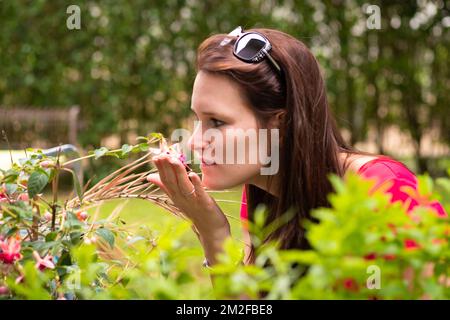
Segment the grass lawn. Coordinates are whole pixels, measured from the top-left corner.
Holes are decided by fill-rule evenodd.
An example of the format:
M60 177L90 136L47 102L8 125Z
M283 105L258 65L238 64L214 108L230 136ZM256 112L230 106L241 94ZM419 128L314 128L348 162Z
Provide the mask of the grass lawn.
M97 220L108 217L117 207L123 205L123 207L120 211L119 217L126 222L127 229L134 233L138 233L140 228L145 227L156 234L166 231L168 226L171 227L184 222L182 220L164 209L145 200L139 199L129 199L125 200L119 199L108 201L88 210L91 217L97 209L99 211L99 216ZM238 240L242 239L241 224L239 216L242 186L231 190L220 192L212 192L211 194L217 202L225 214L230 216L228 219L230 223L233 238ZM203 257L201 253L198 257L194 256L189 259L188 265L191 275L195 277L198 284L203 288L210 288L209 296L198 296L199 299L214 299L209 274L202 266ZM200 253L202 249L196 235L189 230L179 239L190 248L198 249ZM62 200L72 196L67 193L61 195ZM46 192L46 198L51 199L50 193Z
M147 201L139 199L131 199L127 201L120 214L121 219L125 220L131 229L146 226L151 230L157 231L164 230L169 225L181 223L181 219L173 215L167 211ZM225 214L232 216L229 220L231 226L233 238L238 239L242 239L241 226L239 218L240 203L241 195L241 188L237 188L226 192L218 192L212 194ZM209 274L201 267L202 258L194 259L189 263L189 269L199 285L205 288L211 287L210 296L203 296L198 298L205 299L209 299L214 298L211 285ZM100 208L100 217L105 217L109 215L117 205L124 202L124 200L114 200L102 204ZM187 246L201 249L200 244L194 232L187 232L181 239Z
M182 220L160 207L142 199L132 199L126 200L118 199L105 202L100 205L100 218L106 217L119 205L126 203L120 213L120 218L130 225L130 229L138 228L144 225L154 230L161 230L168 224L178 223ZM233 237L236 239L241 239L241 224L239 218L240 203L242 188L241 187L226 191L210 193L217 202L225 214L230 215L229 220L232 230ZM189 240L198 243L198 241L194 233L189 233ZM90 209L90 212L93 212L97 209Z

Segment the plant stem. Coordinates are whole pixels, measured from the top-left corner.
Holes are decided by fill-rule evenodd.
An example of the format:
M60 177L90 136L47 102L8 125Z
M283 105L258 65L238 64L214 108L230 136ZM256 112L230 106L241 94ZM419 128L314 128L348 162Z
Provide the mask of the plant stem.
M53 203L52 204L51 209L52 207L52 217L51 230L55 232L56 216L57 205L58 195L58 187L60 166L60 150L59 148L55 169L55 176L52 182Z
M36 210L37 214L35 215L33 215L32 230L32 241L37 241L38 239L38 234L40 215L40 211L39 204L37 204L36 199L37 201L37 197L36 196L33 200L33 205Z
M94 155L96 154L91 154L86 156L85 156L74 159L71 160L66 162L61 165L62 167L66 167L68 165L76 162L81 160L88 159L96 156ZM110 150L106 153L113 153L121 151L123 149L117 149L113 150Z

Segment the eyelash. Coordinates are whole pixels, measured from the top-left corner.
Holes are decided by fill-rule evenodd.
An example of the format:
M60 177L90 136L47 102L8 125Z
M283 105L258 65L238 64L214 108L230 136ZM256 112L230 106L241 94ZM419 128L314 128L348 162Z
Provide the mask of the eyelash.
M209 120L213 123L213 127L215 127L216 128L221 126L225 124L226 123L222 121L214 118L212 118Z
M226 123L222 121L215 118L210 118L211 123L212 121L212 126L216 128L217 128L224 125ZM199 121L200 120L196 113L194 113L195 116L197 121Z

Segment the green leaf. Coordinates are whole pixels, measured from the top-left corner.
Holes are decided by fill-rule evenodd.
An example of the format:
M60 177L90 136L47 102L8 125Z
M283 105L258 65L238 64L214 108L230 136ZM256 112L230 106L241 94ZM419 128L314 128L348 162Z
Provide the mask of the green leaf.
M80 243L83 235L83 233L78 231L74 231L76 232L72 232L69 234L71 242L74 245L76 245Z
M48 233L45 237L45 241L47 242L51 242L55 240L58 234L56 231L55 231Z
M100 228L96 230L96 234L103 238L112 248L114 245L115 239L114 234L108 229L104 228Z
M141 236L136 236L127 241L127 244L130 245L135 243L136 242L143 240L145 240L145 238Z
M141 140L146 141L148 141L148 137L140 136L139 135L136 139L137 141Z
M72 263L72 259L69 251L64 250L60 257L60 258L57 263L57 265L61 266L66 265L71 265Z
M17 190L18 187L17 184L16 184L9 183L5 184L6 189L6 193L9 195L10 195L14 194Z
M59 242L55 241L43 242L45 241L36 241L34 242L30 242L30 246L35 250L39 252L44 252L53 248L57 245L59 245Z
M121 150L122 148L122 153L125 154L129 153L132 149L132 146L131 146L127 144L123 144Z
M5 236L7 238L12 236L16 234L19 230L17 227L12 227L14 228L9 229Z
M44 172L38 171L34 171L30 176L28 182L28 194L30 198L33 198L44 189L48 182L48 177L46 173Z
M4 181L14 183L18 177L20 173L12 169L10 169L5 172L5 174Z
M65 227L67 228L74 229L79 229L84 227L85 225L83 222L79 221L74 213L70 212L66 212L67 216L65 223Z
M431 178L427 175L422 175L417 177L418 183L418 191L420 195L425 196L426 196L432 193L433 189L433 182Z
M106 153L107 156L110 156L115 157L119 159L121 159L126 158L123 155L122 151L120 150L118 151L113 152L111 151Z
M83 199L83 190L82 188L79 180L78 177L74 171L69 169L65 169L71 172L72 176L73 183L78 197L80 201L81 203Z
M181 272L178 276L176 280L178 285L181 285L191 283L196 280L194 278L189 272Z
M138 145L140 150L141 151L145 152L149 150L149 145L146 143L141 143Z
M152 139L160 140L164 139L164 138L163 134L154 132L150 134L149 137L154 138Z
M109 150L105 147L100 147L102 148L97 149L94 151L95 157L95 159L97 159L105 155Z

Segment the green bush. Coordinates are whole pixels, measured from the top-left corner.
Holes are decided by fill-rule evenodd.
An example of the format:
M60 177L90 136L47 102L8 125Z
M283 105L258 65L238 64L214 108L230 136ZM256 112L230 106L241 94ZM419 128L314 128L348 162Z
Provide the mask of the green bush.
M47 183L53 183L55 176L52 160L38 157L39 153L28 160L0 173L0 298L5 299L196 299L227 298L306 299L450 299L449 273L450 259L448 217L440 216L428 206L431 202L439 199L448 213L450 208L450 178L441 178L434 181L429 176L419 176L418 193L414 195L420 204L408 215L400 202L390 204L389 196L381 191L371 193L372 182L351 173L342 180L336 176L329 176L336 192L329 195L331 207L315 209L312 214L320 223L305 223L306 235L312 250L280 250L275 242L264 243L264 238L273 226L266 226L264 207L256 210L254 223L249 226L256 249L255 264L243 265L243 242L230 238L226 242L218 264L211 268L201 268L202 251L200 247L183 242L183 236L192 230L189 222L181 221L159 230L150 230L144 227L132 232L114 211L105 219L96 219L81 208L77 210L67 209L62 203L46 201L40 193ZM212 283L198 280L212 275Z

